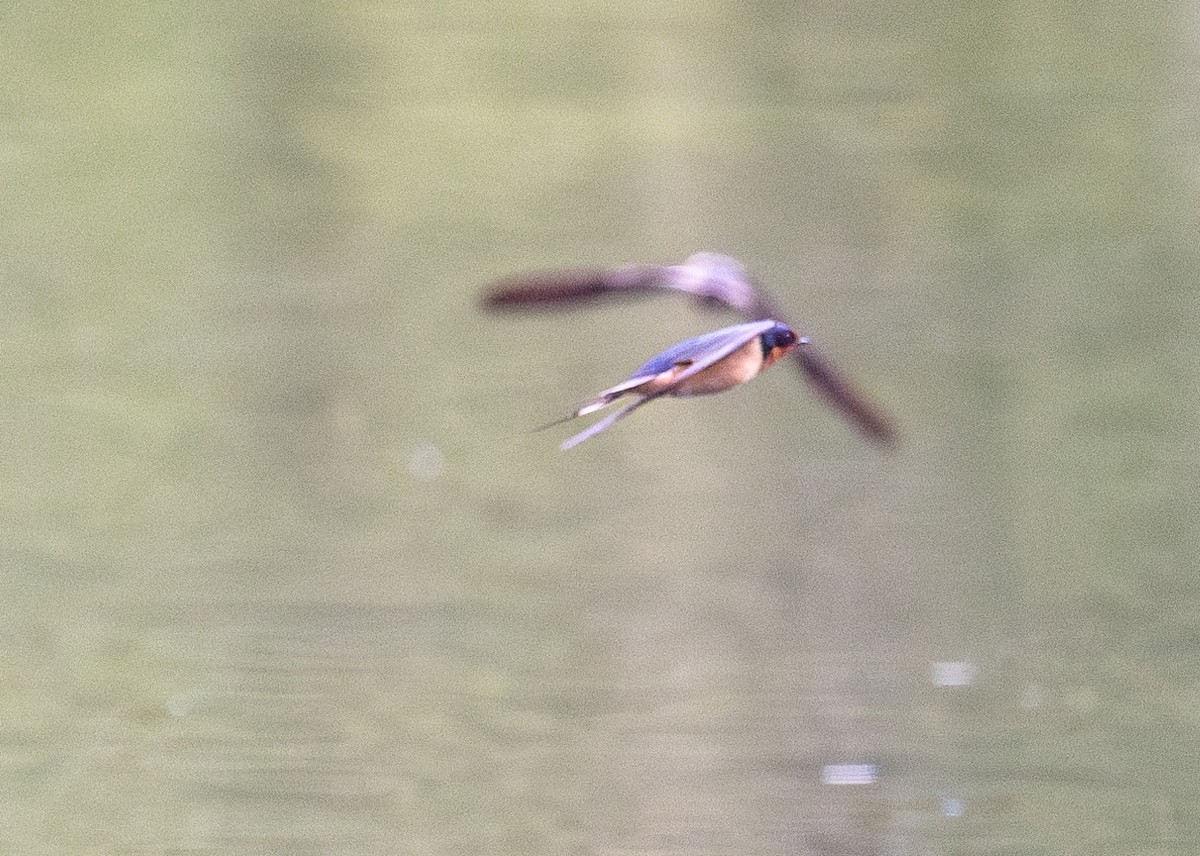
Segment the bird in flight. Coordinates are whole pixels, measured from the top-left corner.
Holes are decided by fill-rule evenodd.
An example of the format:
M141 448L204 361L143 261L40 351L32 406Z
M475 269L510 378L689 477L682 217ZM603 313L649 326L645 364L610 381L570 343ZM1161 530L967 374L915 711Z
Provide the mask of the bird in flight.
M564 451L606 430L644 404L664 396L687 396L713 394L747 382L799 345L808 344L789 327L771 318L725 328L678 343L648 360L624 381L604 390L554 425L603 409L626 395L637 396L633 402L610 414L564 442L561 447Z
M480 300L487 310L504 311L575 307L607 299L671 291L688 294L707 307L728 307L754 322L772 318L772 323L784 326L778 319L784 315L737 260L717 253L699 252L677 265L637 264L604 269L571 269L535 272L506 278L493 283ZM895 446L898 434L892 421L852 386L832 364L804 340L806 347L790 348L796 366L820 398L871 440L887 447ZM607 418L612 421L581 439L604 430L643 400ZM708 335L712 336L751 325L740 325ZM701 336L678 347L706 338Z

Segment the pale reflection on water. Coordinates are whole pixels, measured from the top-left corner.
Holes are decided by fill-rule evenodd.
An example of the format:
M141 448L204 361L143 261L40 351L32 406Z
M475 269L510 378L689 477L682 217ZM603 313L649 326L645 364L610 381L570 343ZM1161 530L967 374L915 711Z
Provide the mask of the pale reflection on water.
M1 848L12 852L901 854L1194 852L1200 842L1200 766L1192 758L1198 700L1197 491L1195 127L1186 10L1052 3L1026 8L930 7L890 5L456 7L429 5L82 7L63 17L19 2L6 18L8 109L0 119L0 238L7 291L0 329L5 627L0 635ZM482 284L530 268L683 258L700 248L734 254L761 276L810 337L897 415L903 445L890 456L862 443L784 373L710 400L667 402L564 457L537 427L665 345L730 322L668 299L558 316L484 318L474 308Z

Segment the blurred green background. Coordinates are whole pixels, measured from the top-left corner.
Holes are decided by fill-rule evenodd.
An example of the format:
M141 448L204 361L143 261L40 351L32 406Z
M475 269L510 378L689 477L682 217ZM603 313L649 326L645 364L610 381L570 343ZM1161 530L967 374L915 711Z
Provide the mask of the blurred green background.
M13 853L562 854L1167 854L1200 852L1200 585L1198 581L1200 17L1194 4L1077 2L565 3L107 3L58 6L15 0L0 10L0 522L0 850ZM661 403L565 456L556 448L571 429L528 433L677 340L736 321L670 297L555 316L485 317L474 302L490 279L547 266L678 260L701 248L735 255L767 282L804 330L900 422L903 444L893 455L864 443L783 369L720 398Z

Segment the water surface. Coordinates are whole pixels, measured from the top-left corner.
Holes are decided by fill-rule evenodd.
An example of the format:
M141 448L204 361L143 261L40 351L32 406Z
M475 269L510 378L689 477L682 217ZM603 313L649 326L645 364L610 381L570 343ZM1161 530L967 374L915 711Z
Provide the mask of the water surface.
M633 4L101 4L63 11L17 2L0 35L0 248L7 301L0 322L0 557L7 618L0 641L0 778L4 848L14 852L810 854L1188 853L1200 848L1198 512L1195 12L1184 4L1121 8L1106 4ZM733 321L668 298L559 316L484 317L474 301L488 279L542 266L679 260L699 248L730 253L751 265L819 345L897 417L904 440L894 455L866 445L781 369L725 397L658 404L566 456L555 451L565 432L528 433L676 341Z

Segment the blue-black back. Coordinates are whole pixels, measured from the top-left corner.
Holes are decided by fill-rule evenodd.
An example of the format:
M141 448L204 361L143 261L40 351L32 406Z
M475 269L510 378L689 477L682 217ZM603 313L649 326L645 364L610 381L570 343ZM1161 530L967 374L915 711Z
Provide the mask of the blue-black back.
M776 328L789 329L778 322L768 319L728 327L683 341L654 356L632 374L631 378L654 376L666 371L680 362L698 362L713 354L720 354L712 362L732 352L747 342Z

